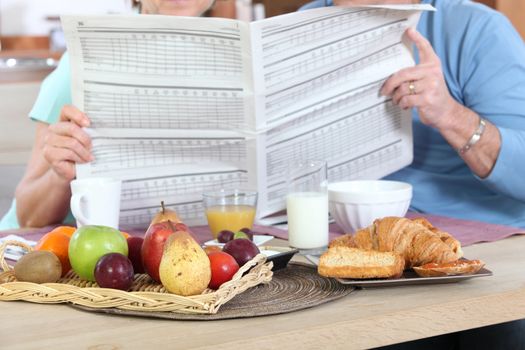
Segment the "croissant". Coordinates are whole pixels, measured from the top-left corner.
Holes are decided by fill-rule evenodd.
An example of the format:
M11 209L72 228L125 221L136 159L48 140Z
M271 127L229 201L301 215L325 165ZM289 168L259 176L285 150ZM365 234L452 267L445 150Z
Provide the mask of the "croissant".
M446 244L460 257L464 255L461 249L461 245L459 241L455 239L452 235L444 231L442 231L435 227L425 218L418 218L412 219L412 221L419 224L424 226L434 233Z
M419 218L413 221L407 218L395 217L386 217L384 218L375 220L373 224L356 232L353 236L347 235L338 238L330 243L330 247L341 245L352 246L363 249L397 253L403 257L405 261L405 268L410 268L414 266L420 266L427 263L446 263L455 261L463 255L461 248L460 243L449 234L434 227L425 219Z
M346 234L334 239L329 243L328 248L337 247L339 246L352 248L356 248L357 246L352 235L348 234ZM370 250L372 249L367 249Z

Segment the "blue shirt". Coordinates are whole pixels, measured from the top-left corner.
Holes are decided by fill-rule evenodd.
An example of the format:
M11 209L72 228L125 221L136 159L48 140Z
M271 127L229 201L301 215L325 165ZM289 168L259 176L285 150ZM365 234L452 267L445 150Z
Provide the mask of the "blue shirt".
M421 123L415 109L413 113L414 141L414 160L411 165L387 177L413 184L414 192L410 209L427 213L515 226L525 228L525 46L522 39L505 16L483 5L466 0L425 0L421 2L432 4L438 11L423 13L417 28L430 42L441 60L443 72L451 95L457 101L497 126L502 138L501 150L494 168L487 178L481 179L473 174L456 152L437 131ZM303 9L323 6L325 1L316 1L305 5Z

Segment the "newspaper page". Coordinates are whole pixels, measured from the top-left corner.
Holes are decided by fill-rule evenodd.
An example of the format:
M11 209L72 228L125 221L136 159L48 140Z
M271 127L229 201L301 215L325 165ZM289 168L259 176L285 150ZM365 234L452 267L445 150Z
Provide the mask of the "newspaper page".
M402 43L402 34L407 27L416 25L420 8L403 9L379 8L338 8L334 7L301 12L250 23L224 19L159 16L67 16L62 19L71 62L73 103L90 117L92 124L87 131L92 136L94 161L77 167L77 177L109 176L123 179L120 225L127 227L147 225L163 200L191 225L206 223L201 200L204 191L222 188L253 188L259 192L258 217L284 208L284 172L286 164L295 159L327 159L329 166L329 180L382 177L410 163L412 156L411 118L387 99L378 95L379 88L388 76L401 68L414 64L408 45Z
M162 199L168 207L174 208L188 224L202 223L202 191L228 187L254 187L247 174L255 171L255 162L250 166L248 153L254 149L253 118L250 40L247 23L232 20L141 15L137 16L98 16L64 17L63 24L67 39L72 71L73 103L88 115L92 123L88 131L92 137L94 161L85 165L77 165L77 177L108 176L123 179L120 224L124 226L146 226L157 211Z
M296 159L322 159L327 161L329 182L354 179L378 179L412 163L412 123L410 110L404 111L393 104L390 98L379 96L380 88L389 76L403 68L414 65L409 43L403 42L403 34L408 27L416 27L421 10L433 10L430 5L400 5L402 6L334 7L317 9L271 18L251 24L257 127L265 131L258 140L258 179L261 193L260 200L264 215L283 209L286 186L283 176L290 161Z

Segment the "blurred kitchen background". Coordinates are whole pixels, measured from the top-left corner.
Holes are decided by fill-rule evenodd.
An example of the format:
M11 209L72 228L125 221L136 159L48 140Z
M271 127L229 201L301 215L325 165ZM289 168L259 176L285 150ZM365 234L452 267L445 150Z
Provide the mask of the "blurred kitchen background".
M32 147L35 127L27 116L36 98L42 79L53 70L64 50L65 45L59 19L60 14L101 14L132 13L131 0L0 0L0 215L4 214L11 202L15 187L22 175ZM210 16L236 18L248 21L260 19L294 11L310 0L218 0ZM499 10L509 17L524 38L525 36L525 0L482 0L478 1Z

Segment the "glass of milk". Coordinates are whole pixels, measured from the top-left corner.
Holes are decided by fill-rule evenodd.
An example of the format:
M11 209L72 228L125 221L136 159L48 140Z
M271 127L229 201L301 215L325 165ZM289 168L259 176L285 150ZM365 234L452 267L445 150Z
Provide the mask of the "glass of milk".
M325 161L317 160L305 160L303 161L293 162L288 166L288 170L286 174L287 188L286 204L287 204L288 227L289 245L300 250L300 254L319 254L327 248L329 236L328 233L328 213L327 172L327 166Z

